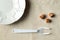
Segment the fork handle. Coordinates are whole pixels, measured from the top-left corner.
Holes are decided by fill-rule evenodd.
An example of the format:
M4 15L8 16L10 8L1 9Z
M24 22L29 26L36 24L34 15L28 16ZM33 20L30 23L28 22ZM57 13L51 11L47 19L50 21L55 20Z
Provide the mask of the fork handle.
M31 33L35 32L34 33L38 31L36 30L29 29L31 30L27 29L28 30L24 29L13 29L13 32L16 33Z

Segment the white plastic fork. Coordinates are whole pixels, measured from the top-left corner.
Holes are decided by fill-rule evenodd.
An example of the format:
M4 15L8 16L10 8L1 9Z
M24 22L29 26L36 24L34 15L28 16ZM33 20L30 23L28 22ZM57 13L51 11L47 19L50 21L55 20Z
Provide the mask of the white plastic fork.
M51 29L46 27L41 27L41 28L36 30L30 29L15 29L14 27L13 32L16 33L36 33L40 32L42 34L50 34L51 33ZM46 31L48 32L43 32Z

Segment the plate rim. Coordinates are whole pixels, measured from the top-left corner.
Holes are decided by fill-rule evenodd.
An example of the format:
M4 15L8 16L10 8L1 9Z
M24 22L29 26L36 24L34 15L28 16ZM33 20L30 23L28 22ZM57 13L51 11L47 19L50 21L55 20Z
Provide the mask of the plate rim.
M11 24L17 21L23 16L26 5L26 1L25 0L21 0L24 1L24 5L23 12L21 12L21 15L16 19L9 23L8 22L4 23L1 22L0 24L5 24L3 25L10 24ZM19 1L18 6L20 6L20 3L19 5L20 1L18 0ZM20 8L17 9L20 11L22 10L19 10ZM13 17L19 16L15 14L16 16ZM17 11L16 12L17 14Z

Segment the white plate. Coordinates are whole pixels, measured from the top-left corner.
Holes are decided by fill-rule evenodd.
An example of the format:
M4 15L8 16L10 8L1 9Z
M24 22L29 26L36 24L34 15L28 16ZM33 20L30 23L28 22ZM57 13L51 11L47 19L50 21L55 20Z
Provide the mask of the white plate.
M0 0L0 24L9 24L13 23L18 20L20 19L23 14L25 9L25 4L26 6L25 1L26 0Z

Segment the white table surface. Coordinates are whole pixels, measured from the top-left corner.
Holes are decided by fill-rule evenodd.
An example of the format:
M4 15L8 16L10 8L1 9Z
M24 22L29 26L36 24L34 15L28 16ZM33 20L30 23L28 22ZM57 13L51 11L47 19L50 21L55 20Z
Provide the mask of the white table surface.
M58 10L60 10L58 7L57 8L55 8L56 6L55 7L54 6L52 7L52 6L50 6L49 2L48 2L48 0L45 1L45 0L26 0L30 2L30 9L29 9L29 12L25 12L25 14L24 17L22 19L15 23L15 24L11 24L11 25L0 25L0 40L60 40L60 12ZM52 34L51 35L41 35L39 33L26 33L26 34L16 34L12 32L12 30L13 28L20 28L20 29L36 29L42 26L46 26L52 28ZM51 11L51 12L54 12L56 14L56 17L52 19L54 21L51 23L50 24L45 23L45 21L41 21L39 17L40 14L44 13L48 15L49 12ZM46 9L43 10L41 9L41 3L43 2L44 5L47 5L46 7ZM54 3L59 3L60 1L59 0L55 0L55 1L53 0ZM53 11L50 10L51 7L53 9ZM48 6L47 4L49 4ZM46 3L46 4L45 3ZM58 5L57 5L58 6ZM50 6L50 7L49 6ZM45 7L44 8L45 8ZM28 8L27 8L28 9ZM55 9L54 9L55 8ZM49 9L49 10L48 9ZM27 11L28 11L28 10ZM27 15L26 15L27 14Z

